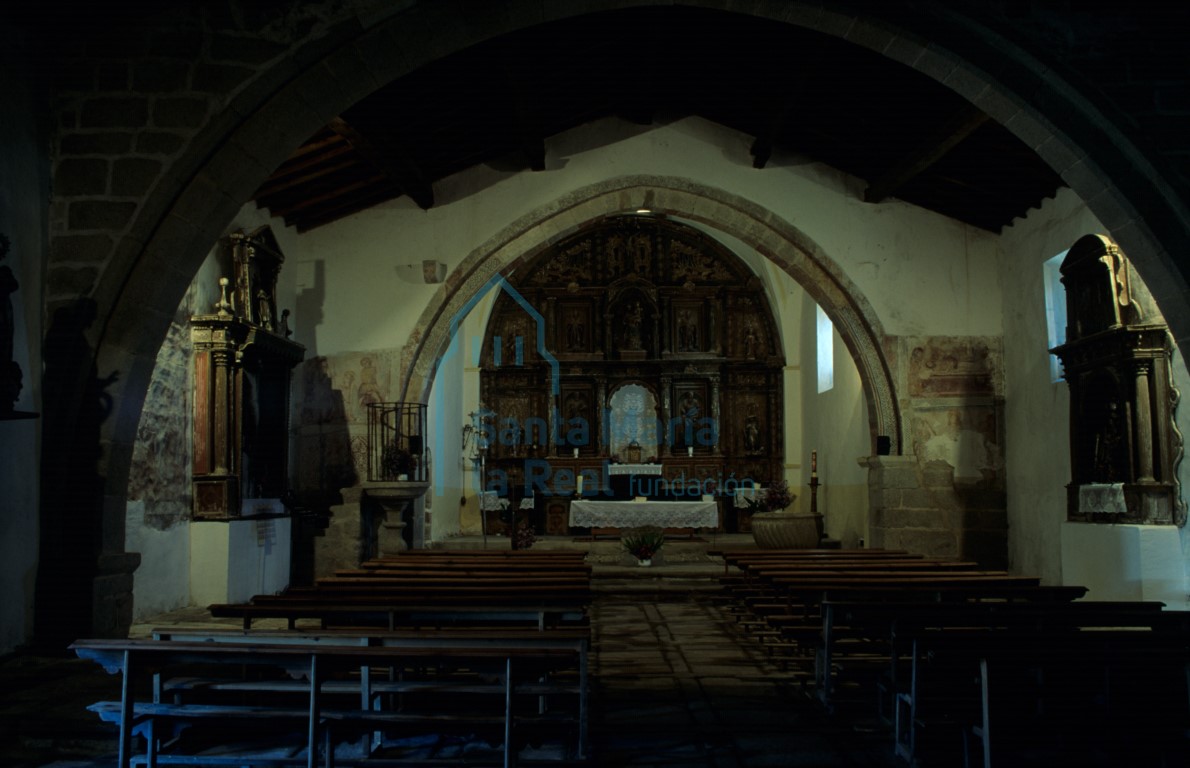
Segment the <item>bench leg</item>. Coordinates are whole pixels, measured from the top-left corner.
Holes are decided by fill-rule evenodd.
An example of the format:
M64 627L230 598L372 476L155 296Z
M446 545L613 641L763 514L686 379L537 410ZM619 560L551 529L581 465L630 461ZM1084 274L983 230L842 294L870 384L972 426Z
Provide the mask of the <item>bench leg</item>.
M118 756L118 768L128 768L131 759L130 750L132 737L133 699L134 694L132 680L134 673L131 650L125 650L123 654L123 671L120 726Z
M587 760L588 720L588 645L584 640L579 656L579 700L578 704L579 728L577 751L577 759L582 760Z
M504 768L510 768L512 753L512 726L513 722L512 679L512 656L506 658L505 673L505 697L504 750Z
M981 733L983 752L983 768L991 768L990 740L989 685L988 662L986 658L980 658L981 699Z
M310 688L308 717L307 740L307 768L315 768L318 748L317 735L320 708L319 695L320 681L318 677L317 662L317 654L311 654L308 680Z

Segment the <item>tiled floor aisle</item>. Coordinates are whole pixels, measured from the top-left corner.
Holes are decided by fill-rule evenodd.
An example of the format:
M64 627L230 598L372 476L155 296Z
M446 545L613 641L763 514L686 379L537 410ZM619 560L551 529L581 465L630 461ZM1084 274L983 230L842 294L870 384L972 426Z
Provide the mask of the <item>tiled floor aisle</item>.
M595 764L613 766L890 766L895 765L890 736L861 732L848 723L827 719L801 691L798 681L771 661L726 616L707 591L641 597L604 592L594 605L594 698L592 730Z

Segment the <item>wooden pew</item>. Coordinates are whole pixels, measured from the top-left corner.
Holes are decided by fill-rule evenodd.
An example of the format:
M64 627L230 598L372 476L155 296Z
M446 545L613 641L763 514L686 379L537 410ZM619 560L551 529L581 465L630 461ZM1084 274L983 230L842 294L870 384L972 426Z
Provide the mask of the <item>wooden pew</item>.
M516 599L507 595L482 597L468 593L449 594L359 597L332 599L325 595L307 597L259 596L249 604L214 604L208 607L212 617L242 618L244 629L251 629L253 619L284 618L291 630L303 619L317 619L325 626L380 626L393 629L399 626L431 627L466 624L497 626L531 626L541 628L587 622L587 607L590 601L588 594L559 595L549 598L533 596Z
M409 557L370 560L371 568L351 569L350 574L319 579L313 587L295 587L278 596L260 595L241 605L216 604L209 607L213 617L240 617L246 630L258 618L285 618L291 630L302 619L318 619L323 626L347 622L363 626L438 625L470 623L547 626L559 623L584 623L591 599L589 566L573 553L535 555L527 552L466 550L442 553L434 551ZM410 568L409 563L423 564L422 568Z
M93 659L110 672L124 674L121 701L97 703L90 708L120 727L119 767L130 766L133 729L146 734L146 763L294 763L293 757L229 755L209 759L157 751L165 726L224 729L244 722L259 730L303 728L306 765L313 768L321 746L327 766L335 763L335 743L363 735L367 744L377 744L368 733L395 728L437 732L448 729L489 732L503 739L503 765L515 759L515 746L524 729L548 727L551 733L575 733L574 759L584 759L587 748L587 653L589 634L573 633L525 633L501 640L494 637L383 634L368 636L287 634L260 639L240 633L186 640L79 640L71 646L80 657ZM426 693L461 696L468 709L484 698L491 703L462 715L454 706L445 711L411 708L409 696ZM371 674L375 668L453 670L457 673L418 681L399 674L385 681ZM160 671L194 667L232 671L233 675L171 681ZM573 697L573 706L541 716L536 703L544 695ZM569 672L576 676L574 684L550 684L540 679L546 673ZM145 674L155 673L152 700L137 700ZM403 711L379 708L386 694L402 695ZM244 668L262 672L277 668L289 677L264 674L243 678Z
M837 689L844 680L853 687L862 682L870 683L866 689L881 716L891 721L895 696L906 693L898 684L905 675L901 658L909 659L909 645L916 632L931 628L964 630L969 628L1006 629L1079 628L1091 626L1113 626L1150 627L1165 620L1161 602L1110 602L992 601L985 599L959 602L861 601L824 601L821 610L821 627L816 668L816 694L828 709L836 705ZM870 658L878 661L873 665L864 664ZM863 674L870 669L877 674Z
M1185 765L1190 757L1190 692L1186 683L1190 672L1190 632L1186 632L1184 617L1169 617L1172 627L1158 619L1153 628L1050 628L1035 630L923 630L913 638L911 707L906 724L898 730L897 751L908 759L945 760L960 750L968 758L968 738L976 741L984 765L1016 766L1033 759L1033 764L1084 763L1092 759L1106 765ZM934 723L947 726L942 735L923 743L922 736Z
M821 668L818 650L822 629L821 605L828 600L909 600L939 602L975 600L1014 600L1067 602L1083 596L1087 590L1080 587L1040 587L1039 578L1002 573L949 571L945 569L932 572L893 571L861 570L830 575L809 571L797 576L758 577L758 583L768 586L768 590L746 596L743 602L751 618L743 619L746 630L755 633L767 649L781 652L801 665L807 674L821 681L829 668Z

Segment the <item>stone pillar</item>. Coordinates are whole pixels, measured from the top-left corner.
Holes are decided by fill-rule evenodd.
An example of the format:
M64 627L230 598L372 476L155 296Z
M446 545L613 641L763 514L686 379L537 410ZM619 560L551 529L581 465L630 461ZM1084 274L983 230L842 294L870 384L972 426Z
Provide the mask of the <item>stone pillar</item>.
M916 459L911 456L870 456L857 459L860 466L868 469L869 509L869 546L875 548L887 548L897 546L888 543L886 534L890 515L889 510L898 510L901 505L901 490L906 489L918 489L919 485L916 474Z
M104 552L97 557L97 573L92 582L92 631L96 637L117 638L127 637L133 614L133 574L140 563L140 554L128 552Z
M872 456L859 458L859 464L869 470L870 547L902 549L932 557L970 559L990 568L1005 568L1007 563L1007 530L1004 492L1000 490L980 486L954 485L954 469L946 462L936 460L920 464L915 456Z

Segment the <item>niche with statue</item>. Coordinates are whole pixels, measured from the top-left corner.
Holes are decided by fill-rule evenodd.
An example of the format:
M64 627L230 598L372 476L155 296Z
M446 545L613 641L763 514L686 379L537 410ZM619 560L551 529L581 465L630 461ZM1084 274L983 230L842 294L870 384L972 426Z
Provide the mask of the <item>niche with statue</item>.
M291 369L303 360L305 348L288 337L287 312L277 315L276 282L284 258L270 229L266 226L249 233L232 233L221 242L221 254L232 277L220 279L221 295L212 312L191 317L194 370L194 408L192 490L194 519L225 519L242 516L246 500L280 501L288 489L288 425ZM249 508L268 506L262 502L248 501Z
M1068 316L1066 343L1052 350L1061 359L1070 392L1070 427L1072 480L1068 487L1068 521L1185 525L1186 511L1176 474L1184 443L1174 420L1178 395L1171 378L1172 338L1150 295L1133 273L1133 267L1116 246L1101 236L1089 235L1072 245L1061 266Z

